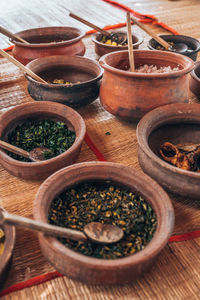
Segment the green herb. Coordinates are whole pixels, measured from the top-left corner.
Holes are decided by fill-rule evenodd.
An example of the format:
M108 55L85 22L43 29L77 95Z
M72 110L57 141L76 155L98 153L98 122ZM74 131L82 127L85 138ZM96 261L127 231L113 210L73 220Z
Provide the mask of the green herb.
M103 184L100 182L89 182L87 183L83 183L73 188L66 190L53 200L49 209L48 220L52 224L82 231L84 226L92 221L116 225L120 227L124 232L124 236L122 240L116 243L109 245L104 245L96 244L91 242L85 243L64 239L58 239L69 248L88 256L92 256L98 258L112 259L124 257L131 255L143 249L152 238L157 226L157 220L154 212L151 207L142 197L135 194L128 189L109 184Z
M62 122L58 122L51 120L28 120L21 125L18 125L8 136L8 142L13 145L23 149L29 152L33 149L39 147L44 147L49 149L49 151L45 151L44 156L45 159L50 159L48 158L54 157L64 152L71 147L74 142L76 137L74 132L68 129L66 125ZM23 161L31 161L18 155L8 152L9 155L15 159Z
M111 135L111 133L110 132L106 132L105 135Z

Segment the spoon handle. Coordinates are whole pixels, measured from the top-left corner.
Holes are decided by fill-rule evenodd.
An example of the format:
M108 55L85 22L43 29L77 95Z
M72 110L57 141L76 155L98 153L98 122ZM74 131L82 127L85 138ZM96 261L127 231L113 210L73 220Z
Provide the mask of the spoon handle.
M130 66L130 71L132 72L136 71L135 70L134 58L133 51L132 37L131 26L130 14L128 11L127 13L127 27L128 43L129 58Z
M75 240L84 242L88 241L87 236L86 238L85 234L80 231L78 231L61 227L48 224L37 221L27 218L16 215L10 214L7 212L1 209L0 212L0 225L6 224L13 225L30 229L42 232L48 235L61 237Z
M44 83L48 83L36 74L26 67L13 57L4 51L5 50L0 49L0 54L18 67L24 72L25 72L33 78L38 81Z
M172 46L163 39L157 35L151 30L141 23L134 17L131 17L131 20L139 27L152 37L167 50Z
M29 158L29 152L26 151L10 144L4 141L0 140L0 148L2 148L9 151L22 156L28 158Z
M90 27L107 36L110 36L110 34L106 31L97 26L90 22L76 15L71 12L70 11L69 16L70 16L75 19Z
M1 33L6 36L17 41L24 43L29 44L27 41L16 35L12 33L6 29L1 26L0 27L0 33Z

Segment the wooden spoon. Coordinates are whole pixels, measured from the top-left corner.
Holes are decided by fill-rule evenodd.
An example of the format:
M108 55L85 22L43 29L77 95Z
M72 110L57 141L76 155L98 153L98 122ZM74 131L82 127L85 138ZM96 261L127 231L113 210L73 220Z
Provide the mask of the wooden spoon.
M129 57L130 67L130 71L133 72L135 71L134 58L133 51L132 36L131 27L130 12L127 12L127 27L128 43L128 47Z
M35 162L45 160L44 155L45 155L45 151L46 152L52 151L50 149L42 147L38 147L33 149L29 152L26 151L22 149L12 145L4 141L0 140L0 148L2 148L11 152L29 159Z
M109 37L118 44L123 44L127 39L127 38L126 34L122 32L118 32L110 33L104 30L92 23L78 16L71 12L70 11L69 16L75 19L92 28L106 36Z
M6 36L14 40L24 43L29 44L29 42L28 42L22 38L17 35L12 33L6 29L1 26L0 27L0 33L1 33Z
M188 50L188 46L186 44L182 43L178 43L173 45L173 46L171 45L162 38L154 33L154 32L138 21L135 17L131 17L131 20L139 27L152 37L167 50L170 51L181 53L183 53L187 51Z
M0 49L0 54L18 67L24 72L25 72L34 79L40 82L48 84L48 83L36 74L26 67L13 57L4 51L5 50Z
M16 215L10 214L6 211L0 208L0 225L6 224L29 228L29 229L39 231L52 236L57 236L78 241L87 242L91 240L96 243L107 244L114 243L120 240L123 236L123 231L119 227L112 225L108 224L108 225L96 222L92 222L88 224L84 227L84 232L52 225L40 222L30 219Z

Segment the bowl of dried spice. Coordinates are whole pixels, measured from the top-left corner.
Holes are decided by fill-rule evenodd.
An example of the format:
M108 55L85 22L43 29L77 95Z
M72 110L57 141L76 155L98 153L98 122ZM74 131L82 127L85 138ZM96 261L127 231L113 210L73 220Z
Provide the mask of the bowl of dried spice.
M122 35L123 39L119 38L119 39L115 41L115 38L112 38L112 34L111 32L111 38L108 36L104 35L101 33L97 33L92 36L92 40L94 43L95 47L95 51L98 56L101 56L108 53L117 51L126 50L128 49L128 41L126 37L126 32L116 31L112 33L114 34L121 33L122 33ZM142 44L143 40L143 38L142 37L138 35L132 34L132 37L133 49L138 49L140 44ZM125 39L124 37L125 35Z
M46 101L44 102L32 102L16 106L0 116L0 139L29 153L34 149L41 148L48 149L42 159L38 161L34 161L12 153L6 150L0 150L0 162L5 169L13 175L22 178L32 180L40 180L48 176L59 169L73 163L78 158L84 138L86 130L85 123L81 116L74 110L66 105Z
M98 97L99 93L100 81L103 74L103 70L96 61L84 57L56 56L51 56L43 58L40 58L33 61L28 64L27 67L45 80L47 83L42 83L37 81L26 74L25 75L28 80L28 92L34 100L43 101L52 101L62 103L74 108L78 108L86 105L92 102Z
M63 274L77 280L92 284L121 284L129 282L148 270L155 261L157 256L166 244L171 234L174 223L174 211L169 197L159 185L149 177L144 174L124 165L110 162L86 162L67 167L50 176L40 187L34 201L34 216L37 220L81 231L85 225L91 222L98 222L119 226L123 231L125 236L119 241L109 245L103 245L91 242L79 242L68 239L55 238L39 234L39 241L43 254L56 269Z
M11 263L13 251L15 243L15 228L14 226L4 225L0 227L0 291L3 287L3 284L5 280L8 275L9 268Z
M199 104L171 104L157 108L144 116L139 123L137 129L137 138L139 146L138 155L139 162L144 172L150 176L163 186L164 188L173 193L188 197L199 198L200 190L199 181L200 183L200 109Z
M104 69L103 79L100 88L100 100L103 107L112 114L123 119L131 121L137 121L149 111L159 106L172 103L183 102L188 102L189 94L189 84L188 73L194 68L194 62L189 58L180 54L164 51L138 50L134 50L135 72L130 72L128 51L120 51L107 54L100 58L100 64Z
M200 42L196 39L192 37L188 36L180 35L160 35L163 39L173 46L174 45L179 43L183 44L182 43L187 46L187 50L182 54L196 61L198 53L200 49ZM159 50L166 51L163 46L162 46L156 41L153 38L149 40L148 44L148 48L152 50Z
M23 43L15 40L11 40L14 45L13 52L13 56L22 63L26 64L35 59L41 57L49 56L54 55L68 55L72 56L77 55L84 55L86 49L84 44L82 40L84 36L84 32L77 28L73 27L61 26L60 27L54 26L49 27L44 27L34 28L22 31L15 33L20 37L27 41L29 43Z

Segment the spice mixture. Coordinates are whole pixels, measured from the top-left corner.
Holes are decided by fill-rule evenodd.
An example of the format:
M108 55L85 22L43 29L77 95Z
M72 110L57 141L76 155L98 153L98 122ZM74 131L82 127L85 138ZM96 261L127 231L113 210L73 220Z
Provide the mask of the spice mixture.
M68 86L72 86L74 83L66 81L63 79L54 79L52 83L55 84L64 84ZM81 81L77 81L76 84L79 84L80 82Z
M171 66L163 66L159 67L155 65L150 65L144 64L146 65L143 65L136 69L135 72L142 73L168 73L176 71L179 71L179 67L177 66L178 67L171 68Z
M3 253L4 249L5 236L4 232L0 227L0 257Z
M57 122L52 120L28 120L21 125L18 125L8 136L8 142L13 145L23 149L29 152L33 149L39 147L44 147L49 149L51 151L46 151L44 154L44 158L47 159L54 157L64 152L71 147L74 142L76 137L75 132L69 130L65 124L61 122ZM15 159L27 162L31 160L9 152L8 151L9 156L13 157Z
M82 231L84 226L91 222L99 222L107 224L111 224L119 226L124 232L124 237L119 242L108 245L102 245L89 242L85 243L61 238L58 239L69 248L87 256L92 256L97 258L112 259L125 257L133 254L143 249L149 242L153 236L157 226L157 221L156 216L150 205L141 197L135 194L125 187L121 188L112 184L97 182L90 182L86 183L82 183L75 187L66 190L53 200L49 209L48 220L52 224Z
M175 145L169 142L166 142L160 146L160 152L161 156L164 160L177 167L186 170L200 172L200 144L186 144L180 145L182 144Z
M98 42L100 42L107 45L118 46L124 46L128 44L126 39L125 41L124 39L124 42L122 42L119 40L118 39L117 34L116 34L112 36L109 36L103 35L100 41Z

